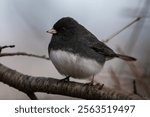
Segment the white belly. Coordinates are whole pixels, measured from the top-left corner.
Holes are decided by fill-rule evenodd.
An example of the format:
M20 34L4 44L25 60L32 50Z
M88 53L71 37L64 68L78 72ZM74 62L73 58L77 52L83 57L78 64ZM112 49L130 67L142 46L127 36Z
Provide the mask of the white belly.
M62 74L66 76L70 76L76 78L87 78L98 73L99 71L100 73L100 71L102 67L103 66L99 64L99 63L92 59L89 59L81 57L78 55L76 54L75 56L74 54L59 50L51 50L50 54L50 58L57 70Z

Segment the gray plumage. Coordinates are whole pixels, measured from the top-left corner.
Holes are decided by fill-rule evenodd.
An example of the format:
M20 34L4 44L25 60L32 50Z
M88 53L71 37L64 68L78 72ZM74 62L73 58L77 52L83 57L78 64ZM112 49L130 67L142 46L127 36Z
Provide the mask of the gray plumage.
M58 33L53 34L52 37L51 41L48 48L49 55L53 63L59 72L64 75L69 76L67 75L77 78L82 78L89 77L98 73L106 61L116 57L129 61L135 61L136 59L132 57L124 55L117 54L110 48L107 45L100 41L89 31L72 18L68 17L66 17L61 19L54 24L53 28ZM93 67L92 70L89 68L92 66L92 61L96 68ZM81 62L78 60L81 59L81 60L84 64L82 66L82 63L78 64L77 62ZM91 66L85 65L89 62L90 62ZM86 66L88 70L85 72L82 68L86 69ZM64 62L67 66L68 63L68 68L65 68ZM64 59L68 59L68 61L66 60ZM55 54L58 53L59 51L59 54ZM79 72L79 74L76 73ZM67 53L62 53L65 52ZM86 62L84 61L87 60ZM91 73L90 70L92 71ZM90 73L88 74L89 71Z

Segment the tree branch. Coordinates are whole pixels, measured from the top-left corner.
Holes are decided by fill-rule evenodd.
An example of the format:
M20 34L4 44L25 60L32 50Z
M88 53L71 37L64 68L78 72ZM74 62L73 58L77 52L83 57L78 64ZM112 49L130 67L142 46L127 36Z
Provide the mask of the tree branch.
M26 56L38 58L49 60L50 60L49 57L44 56L46 55L40 56L41 55L30 54L23 52L17 52L13 53L1 53L0 56L1 57L14 56Z
M95 86L86 85L81 83L73 82L69 82L61 81L57 79L53 78L39 77L35 77L27 75L25 75L9 68L1 64L0 65L0 81L25 93L32 99L37 99L33 97L33 92L43 92L47 93L56 94L74 97L85 99L110 99L114 100L119 99L119 100L130 99L145 99L143 98L138 96L134 94L128 93L122 91L112 90L108 88L104 87L100 90ZM29 95L30 94L32 95Z
M10 46L4 45L6 46L0 46L0 54L2 50L6 48L14 48L16 46L14 45L8 45Z

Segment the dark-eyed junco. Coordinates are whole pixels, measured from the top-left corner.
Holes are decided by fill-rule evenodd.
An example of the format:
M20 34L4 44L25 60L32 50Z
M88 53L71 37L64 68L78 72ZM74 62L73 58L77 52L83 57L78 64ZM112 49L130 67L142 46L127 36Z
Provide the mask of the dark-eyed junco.
M53 34L52 37L51 41L48 48L49 56L52 62L60 74L64 75L68 78L70 77L82 79L83 78L88 78L93 76L97 74L102 68L106 60L107 61L108 60L116 57L127 61L135 61L136 59L132 57L124 55L117 54L111 49L102 42L97 39L94 35L83 26L76 21L72 18L68 17L64 17L55 23L52 29L51 29L46 32Z

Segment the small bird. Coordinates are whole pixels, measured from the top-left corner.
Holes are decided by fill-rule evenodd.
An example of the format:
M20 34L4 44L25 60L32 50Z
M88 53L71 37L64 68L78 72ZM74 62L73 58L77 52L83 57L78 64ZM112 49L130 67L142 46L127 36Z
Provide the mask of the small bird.
M60 74L61 74L65 76L68 81L70 76L71 77L81 79L92 77L94 78L95 75L100 72L105 62L105 61L109 60L113 58L119 58L128 61L135 61L136 59L132 57L125 55L118 54L116 53L105 44L97 39L97 37L95 36L83 26L77 22L77 21L72 18L68 17L63 17L54 24L53 28L47 31L47 33L51 33L52 35L51 41L49 45L48 50L49 56L52 62Z

